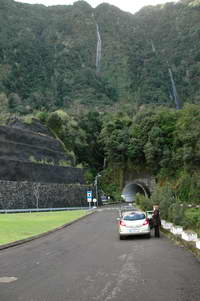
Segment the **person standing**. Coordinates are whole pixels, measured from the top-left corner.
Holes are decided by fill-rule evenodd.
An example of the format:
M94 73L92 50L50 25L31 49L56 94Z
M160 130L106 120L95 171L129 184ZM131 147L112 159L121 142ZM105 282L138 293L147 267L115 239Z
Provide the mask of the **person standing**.
M161 222L159 208L160 207L156 206L154 208L154 212L152 218L153 225L155 233L155 237L160 237L160 230Z

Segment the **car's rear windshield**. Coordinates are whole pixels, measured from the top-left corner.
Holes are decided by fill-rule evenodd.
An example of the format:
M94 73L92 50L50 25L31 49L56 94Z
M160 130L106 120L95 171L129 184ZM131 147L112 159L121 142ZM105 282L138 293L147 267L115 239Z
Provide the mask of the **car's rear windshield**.
M145 214L141 214L137 213L135 214L124 216L124 218L123 219L128 221L132 221L145 219Z

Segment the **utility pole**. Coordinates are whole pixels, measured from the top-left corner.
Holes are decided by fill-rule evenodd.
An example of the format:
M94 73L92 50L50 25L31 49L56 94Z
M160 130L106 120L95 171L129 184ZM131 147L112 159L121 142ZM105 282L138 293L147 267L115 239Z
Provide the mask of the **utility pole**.
M97 206L98 208L99 202L98 189L98 177L100 177L102 176L98 173L95 178L95 186L96 194Z
M96 201L97 208L99 203L98 202L98 173L95 178L95 187L96 193L96 197L97 203Z

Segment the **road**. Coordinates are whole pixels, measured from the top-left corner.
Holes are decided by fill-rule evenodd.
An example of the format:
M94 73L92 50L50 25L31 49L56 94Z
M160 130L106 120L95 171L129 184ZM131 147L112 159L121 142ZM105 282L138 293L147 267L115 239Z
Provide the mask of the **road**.
M117 233L117 225L116 218L118 214L117 210L103 209L65 228L47 236L19 246L0 251L0 301L120 301L200 301L200 263L190 252L178 246L162 235L160 239L152 237L151 239L139 237L119 241Z

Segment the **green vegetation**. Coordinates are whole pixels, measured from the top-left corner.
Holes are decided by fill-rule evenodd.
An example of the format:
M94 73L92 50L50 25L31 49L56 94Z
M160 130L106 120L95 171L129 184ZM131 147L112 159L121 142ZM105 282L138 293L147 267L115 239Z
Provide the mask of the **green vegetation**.
M9 214L1 214L0 221L0 244L4 244L23 239L36 235L43 233L68 223L79 218L80 217L85 215L87 213L84 211L80 211L75 211L50 212L27 213Z
M33 157L35 156L30 156L29 160L33 163L38 164L42 164L55 166L55 165L61 166L64 167L71 166L71 162L69 162L65 160L58 160L60 161L56 164L55 163L54 161L47 160L49 159L47 158L41 160L37 160Z
M142 106L136 114L134 107L127 112L122 108L122 112L100 114L96 112L91 112L81 115L81 118L71 116L61 111L57 112L47 113L46 123L64 143L66 148L74 152L77 164L81 163L83 167L87 168L86 179L92 181L97 172L101 171L102 176L99 180L101 187L107 194L112 196L116 199L120 199L124 171L130 170L145 170L156 177L158 182L161 187L170 186L175 196L181 203L188 202L195 204L199 204L199 194L200 162L199 158L200 116L200 109L198 105L186 104L183 109L178 111L174 109L161 106ZM51 119L53 115L56 119Z
M75 166L80 166L91 169L94 176L96 171L102 168L103 163L104 159L104 153L102 144L99 140L99 136L101 131L103 122L101 114L95 111L88 112L73 116L60 109L50 113L46 112L45 116L42 114L37 113L37 115L44 124L50 128L54 136L60 141L64 148L66 153L73 161Z
M185 222L187 222L187 227L190 229L197 231L200 238L200 209L186 209L185 212Z
M183 109L178 111L173 109L162 107L143 106L141 110L136 114L117 113L104 120L100 138L103 144L108 166L102 173L101 181L105 191L114 197L119 194L122 188L119 173L123 179L123 171L133 171L146 170L156 178L157 182L157 187L149 200L143 196L139 196L137 200L140 207L145 210L151 209L153 204L159 204L163 218L185 227L195 229L199 232L199 211L197 210L194 216L191 211L191 218L188 218L187 209L189 204L196 205L200 205L199 196L200 186L200 162L199 158L200 118L200 108L198 105L186 104Z
M179 179L179 187L186 176L185 182L192 181L194 186L198 187L198 180L194 177L198 177L198 172L200 166L199 155L199 141L200 133L198 129L200 125L200 108L196 105L187 105L180 111L163 107L151 107L153 106L144 107L136 114L130 115L123 113L112 115L108 118L104 119L103 127L100 136L102 144L103 142L105 154L109 162L124 166L131 166L136 169L146 169L160 179L160 181L168 177L177 176ZM191 181L190 174L192 170L193 177ZM196 198L194 194L192 198ZM197 173L194 173L195 169Z
M141 194L137 193L136 196L136 203L139 207L140 208L144 211L152 210L153 206L154 204L155 206L155 204L152 199L150 199ZM157 205L157 202L156 203Z
M33 157L35 156L30 156L30 158L29 158L32 163L39 164L51 165L55 165L56 164L52 161L50 161L46 158L42 160L37 160Z
M153 204L158 204L160 208L162 218L173 223L176 225L184 226L182 228L196 231L200 237L200 208L188 208L193 205L191 205L191 198L186 198L185 202L181 202L181 196L177 193L176 188L169 184L171 183L167 183L163 186L158 185L157 189L153 194L150 199L149 199L142 195L137 195L137 204L144 210L152 210ZM196 203L200 204L199 199ZM183 186L183 191L185 190L185 186ZM199 193L199 190L195 191Z
M150 6L144 8L134 15L124 12L113 6L104 3L93 9L86 1L78 1L71 5L47 7L40 5L31 5L5 0L1 0L0 9L0 105L5 113L29 114L38 111L55 111L61 108L76 113L85 110L98 109L102 111L112 110L117 103L148 104L164 104L174 108L174 99L169 72L169 68L172 72L180 99L184 102L199 103L200 91L199 85L200 71L200 58L199 54L200 40L199 0L182 0L177 3L168 3L164 5ZM97 75L95 66L97 41L96 22L98 23L102 42L102 54L100 71Z
M100 172L99 186L116 201L120 199L124 172L146 171L157 179L157 189L149 201L159 203L165 218L182 223L187 213L184 204L199 204L200 174L200 84L200 11L199 0L181 0L176 3L171 2L164 5L150 6L144 8L134 15L121 11L113 6L104 3L93 9L86 1L77 1L72 5L48 7L40 5L29 5L15 2L11 0L1 0L0 9L0 103L0 124L4 123L13 115L22 117L26 122L31 123L30 116L35 116L51 130L55 138L59 139L74 165L85 168L85 178L88 183L94 182L95 175ZM96 23L98 23L102 42L102 54L100 72L97 73L95 63L97 38ZM175 110L175 99L170 72L172 73L178 95L183 105L180 110ZM144 198L140 202L143 207L149 206Z

